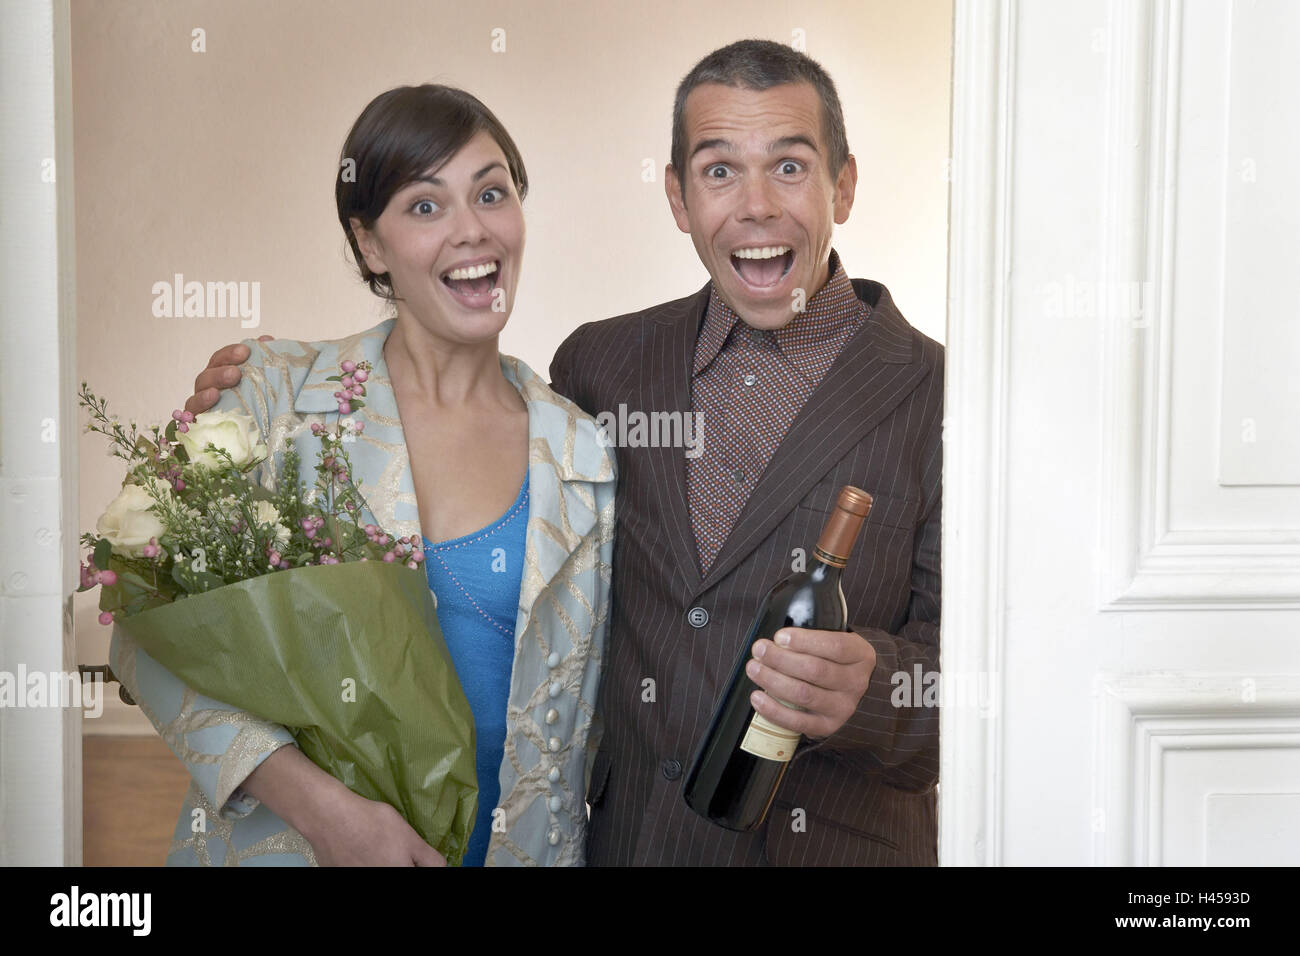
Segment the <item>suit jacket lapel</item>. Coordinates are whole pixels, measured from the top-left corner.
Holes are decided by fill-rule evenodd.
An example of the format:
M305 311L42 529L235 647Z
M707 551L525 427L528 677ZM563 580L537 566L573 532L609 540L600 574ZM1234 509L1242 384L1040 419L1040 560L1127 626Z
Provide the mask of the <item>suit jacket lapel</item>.
M720 581L769 535L828 470L899 404L923 379L928 369L913 352L911 331L882 285L854 279L855 292L869 304L878 297L863 328L845 344L839 356L799 412L747 502L706 576L692 589L692 599ZM708 439L708 425L705 421L705 443Z
M641 411L688 414L691 410L691 372L699 328L708 302L710 284L695 295L672 303L656 316L647 343L645 392ZM649 463L649 486L658 497L655 501L638 502L638 507L648 507L662 518L683 592L695 592L701 580L695 536L688 511L684 448L650 447L633 453L644 454Z

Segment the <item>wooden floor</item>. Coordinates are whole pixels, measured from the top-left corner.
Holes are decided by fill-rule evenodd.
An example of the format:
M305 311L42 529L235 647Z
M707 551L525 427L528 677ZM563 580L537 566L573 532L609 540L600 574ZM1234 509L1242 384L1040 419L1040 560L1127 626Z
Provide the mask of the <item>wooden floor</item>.
M159 736L87 736L83 738L83 862L85 866L160 866L164 863L190 777Z

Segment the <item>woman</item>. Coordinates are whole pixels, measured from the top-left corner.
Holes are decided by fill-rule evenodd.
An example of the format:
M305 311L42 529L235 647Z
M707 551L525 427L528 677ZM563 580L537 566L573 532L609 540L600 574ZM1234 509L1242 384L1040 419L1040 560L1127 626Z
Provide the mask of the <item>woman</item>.
M474 97L458 89L429 85L391 90L368 104L344 143L336 192L339 219L370 290L394 303L395 316L372 329L335 342L252 342L239 389L223 392L219 407L253 414L272 453L298 442L306 481L316 456L310 426L348 415L360 426L348 455L377 524L396 535L423 534L427 569L445 638L476 720L479 809L465 864L581 865L586 821L584 794L597 739L592 722L606 622L613 529L614 460L589 416L553 392L523 362L498 353L498 337L510 314L524 246L522 207L528 181L518 149L494 115ZM199 695L116 632L111 653L113 669L194 777L169 853L168 865L440 864L444 861L388 805L363 799L306 760L286 729ZM364 408L351 412L335 376L344 362L370 362Z

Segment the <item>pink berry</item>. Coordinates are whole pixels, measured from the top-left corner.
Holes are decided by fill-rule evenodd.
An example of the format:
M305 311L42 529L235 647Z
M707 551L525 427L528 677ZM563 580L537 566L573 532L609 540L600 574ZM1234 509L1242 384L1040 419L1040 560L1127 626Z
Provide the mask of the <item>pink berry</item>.
M101 625L108 625L113 623L114 619L113 612L105 611L99 615L98 620Z
M110 587L115 585L117 580L117 574L110 570L98 572L99 583Z
M356 364L350 360L346 360L341 363L341 368L344 373L351 374L356 370Z
M390 550L383 555L383 561L387 563L391 563L395 560L396 556L394 552Z
M346 415L351 413L351 406L349 402L345 401L340 401L338 405L338 412L341 414Z
M358 369L352 377L354 381L360 383L364 383L368 378L368 373L363 369Z
M183 423L178 424L177 429L179 432L183 432L188 433L189 429L188 425L182 422Z

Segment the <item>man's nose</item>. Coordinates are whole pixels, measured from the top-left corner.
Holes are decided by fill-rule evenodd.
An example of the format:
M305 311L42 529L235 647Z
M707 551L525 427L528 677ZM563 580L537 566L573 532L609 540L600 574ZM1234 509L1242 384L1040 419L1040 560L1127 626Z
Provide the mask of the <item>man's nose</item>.
M774 193L772 185L766 176L749 177L742 185L741 204L739 210L740 218L750 220L761 220L778 217L781 213L781 208Z

